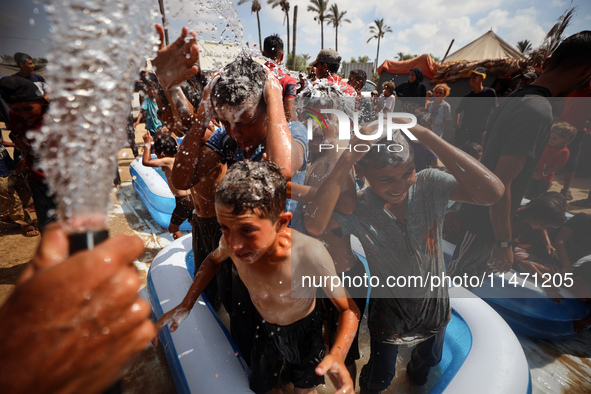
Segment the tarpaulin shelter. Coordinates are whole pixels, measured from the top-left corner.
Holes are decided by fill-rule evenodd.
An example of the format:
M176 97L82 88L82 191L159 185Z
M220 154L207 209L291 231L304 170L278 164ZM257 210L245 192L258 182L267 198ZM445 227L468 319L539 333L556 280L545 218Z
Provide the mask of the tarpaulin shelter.
M510 81L513 76L520 74L526 65L526 59L515 49L491 30L457 51L446 57L442 63L437 63L427 54L405 61L398 61L386 60L377 70L380 75L378 87L380 93L382 84L387 81L394 81L397 86L408 81L408 74L412 68L418 67L423 71L424 77L423 82L428 90L432 90L438 83L447 83L451 89L451 95L446 99L454 109L464 95L471 91L468 72L477 67L484 67L487 71L487 77L483 83L484 86L491 87L496 80ZM447 129L451 127L448 123L444 136L447 140L452 138Z

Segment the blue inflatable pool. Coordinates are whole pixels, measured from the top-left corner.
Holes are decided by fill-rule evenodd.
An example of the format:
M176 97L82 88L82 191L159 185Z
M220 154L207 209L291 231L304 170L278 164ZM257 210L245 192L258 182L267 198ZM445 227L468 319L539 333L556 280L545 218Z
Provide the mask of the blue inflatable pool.
M523 394L532 392L527 361L518 340L502 318L484 302L464 288L452 288L450 292L452 308L452 316L446 331L442 361L431 373L427 384L431 393L471 394L476 393L487 394L508 393ZM173 334L164 328L161 336L168 363L174 378L177 391L181 393L242 393L251 392L248 383L248 371L232 339L206 299L201 297L189 316ZM155 319L175 306L182 300L193 280L194 264L191 251L191 235L187 235L164 248L153 261L148 274L148 291Z
M577 335L574 329L574 322L587 317L591 315L591 305L580 300L571 292L567 289L562 288L558 289L565 299L559 304L550 299L542 286L541 281L534 283L531 279L527 279L514 271L502 275L494 274L492 280L486 280L480 287L476 287L470 290L485 301L502 316L513 330L519 334L537 338L550 339L563 339L573 337ZM453 256L454 245L444 241L444 253L447 262Z
M163 172L160 168L146 167L142 165L141 156L132 161L130 165L130 172L134 189L138 194L155 222L159 225L165 228L169 226L172 213L174 211L176 204L174 196L171 192ZM189 222L185 221L180 227L181 230L191 230L192 228Z

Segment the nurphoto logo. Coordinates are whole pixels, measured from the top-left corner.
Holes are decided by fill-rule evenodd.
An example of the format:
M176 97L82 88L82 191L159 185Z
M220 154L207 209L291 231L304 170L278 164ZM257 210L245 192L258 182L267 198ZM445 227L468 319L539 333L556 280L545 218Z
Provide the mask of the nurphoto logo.
M307 106L304 110L304 114L309 116L307 123L307 136L308 140L312 140L314 123L317 123L320 129L328 130L328 125L322 114L334 114L338 121L338 136L339 140L350 140L351 136L351 124L353 127L353 132L358 139L365 141L376 141L383 138L384 128L384 117L386 120L386 125L385 129L387 141L392 141L394 131L399 130L405 134L410 140L416 141L418 139L408 130L417 124L417 120L415 115L409 113L397 112L390 112L380 117L371 124L377 123L377 128L375 132L371 134L362 134L359 129L359 111L354 111L352 120L343 110L321 108L319 112ZM399 144L389 144L357 144L352 148L358 152L366 152L370 150L372 145L377 146L378 151L383 147L391 152L400 152L404 148ZM345 150L351 150L351 145L345 148L325 143L319 145L320 151L330 149ZM410 123L397 123L393 119L402 119L410 119Z

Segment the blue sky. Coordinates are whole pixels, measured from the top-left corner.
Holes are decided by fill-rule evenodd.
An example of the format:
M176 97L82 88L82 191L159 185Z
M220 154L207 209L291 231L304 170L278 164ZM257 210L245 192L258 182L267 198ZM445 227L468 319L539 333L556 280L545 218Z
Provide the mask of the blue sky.
M373 60L376 54L376 41L365 42L370 38L369 27L375 19L382 19L393 30L382 39L380 50L380 64L385 58L394 59L398 52L417 54L429 53L442 58L451 40L455 40L451 53L477 38L491 28L514 47L519 40L528 39L536 46L541 43L546 33L556 20L571 4L579 7L568 30L568 34L591 28L591 1L586 0L452 0L331 0L330 3L336 3L341 11L347 11L346 17L352 21L339 27L339 52L346 61L352 56L367 55ZM230 18L229 27L216 13L222 11L231 17L233 13L242 21L244 41L254 44L259 43L256 16L250 12L250 3L234 7L235 11L222 6L230 0L219 1L217 12L208 11L211 1L205 0L176 1L164 0L170 20L170 37L176 37L182 25L186 24L198 32L203 39L235 41L232 29L236 30L240 23ZM35 57L47 56L48 46L45 40L49 33L49 28L41 0L0 0L0 55L23 51ZM310 0L290 0L292 18L294 5L298 5L298 25L297 54L308 53L313 59L320 49L320 25L313 20L314 14L306 10ZM259 0L262 6L261 19L263 37L277 32L286 40L286 30L283 14L278 7L274 9L263 0ZM325 47L334 47L334 27L325 25L324 32Z

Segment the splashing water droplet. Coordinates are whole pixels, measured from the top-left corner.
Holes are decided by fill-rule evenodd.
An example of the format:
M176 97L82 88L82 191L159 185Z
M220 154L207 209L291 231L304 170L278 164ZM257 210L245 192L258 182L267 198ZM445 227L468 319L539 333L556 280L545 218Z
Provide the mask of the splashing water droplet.
M45 125L37 134L34 147L42 155L41 168L50 175L48 181L51 192L55 194L58 205L58 218L63 221L79 216L104 215L108 206L112 179L116 166L116 157L112 152L122 146L125 139L125 127L133 81L146 58L151 58L154 32L153 25L154 12L146 8L146 4L130 0L99 2L92 0L50 0L45 8L53 33L50 37L51 50L48 55L47 73L46 77L48 85L52 87L52 101L45 119ZM43 149L44 146L59 146L57 150Z

